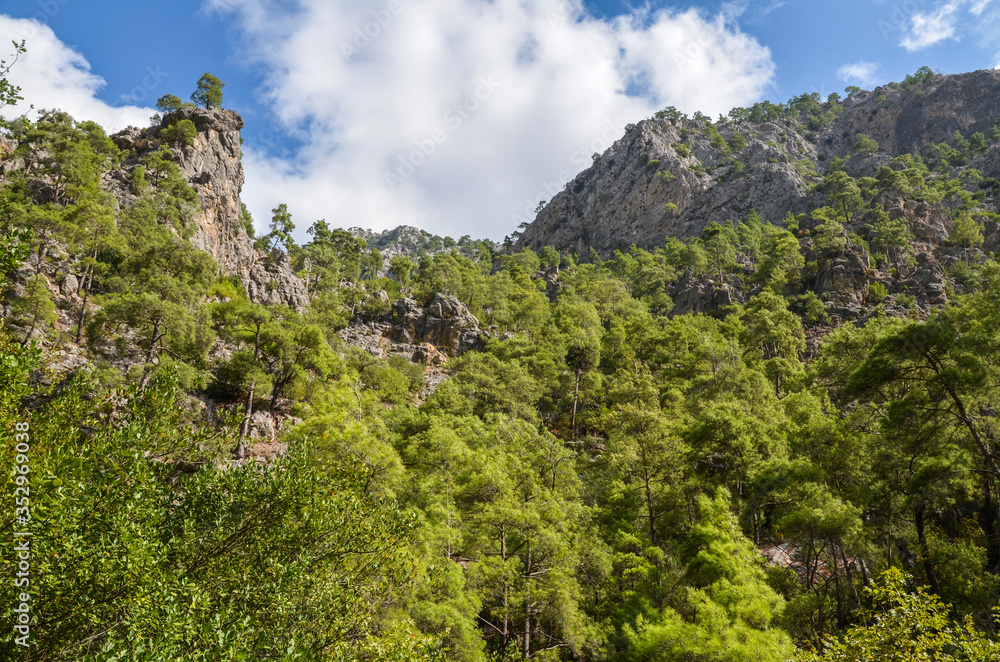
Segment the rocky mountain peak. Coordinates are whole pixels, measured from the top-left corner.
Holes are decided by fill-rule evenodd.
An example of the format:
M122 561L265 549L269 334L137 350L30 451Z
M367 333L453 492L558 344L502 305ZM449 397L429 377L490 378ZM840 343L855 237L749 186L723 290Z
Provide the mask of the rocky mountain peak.
M306 306L308 301L305 285L292 271L287 256L279 250L269 255L257 249L247 232L240 195L245 179L243 170L240 131L245 124L239 113L228 109L187 106L165 115L158 126L145 129L131 127L111 137L119 147L129 153L118 180L128 182L128 173L142 162L143 156L164 146L169 147L184 176L200 197L201 211L196 217L197 229L191 240L196 247L210 253L218 262L224 274L239 278L253 301L271 304L283 303L299 308ZM161 131L183 120L190 120L198 130L190 144L162 141ZM126 204L129 194L120 189L117 194Z
M781 107L765 103L718 122L697 114L691 119L669 109L627 128L625 134L576 177L541 210L517 241L516 248L540 249L548 245L585 256L592 247L604 256L633 243L642 248L662 245L667 236L689 237L699 235L708 224L744 218L754 210L765 220L780 223L789 213L798 214L825 204L825 197L816 186L833 157L847 159L847 171L854 177L872 176L878 167L905 153L920 153L927 145L951 141L956 132L966 136L981 133L988 137L1000 114L1000 71L988 70L949 76L928 74L903 84L893 84L824 101L816 95L803 95ZM987 178L1000 175L1000 147L995 144L972 164ZM877 142L877 153L859 154L855 146L863 135Z

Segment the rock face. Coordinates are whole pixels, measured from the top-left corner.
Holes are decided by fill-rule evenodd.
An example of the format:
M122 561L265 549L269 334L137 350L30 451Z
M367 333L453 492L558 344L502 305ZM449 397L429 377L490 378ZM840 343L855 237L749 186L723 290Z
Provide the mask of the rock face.
M479 348L482 343L477 319L456 297L438 293L426 307L421 307L417 301L407 298L399 300L394 304L390 319L392 324L390 336L394 341L407 344L420 343L430 344L452 356L457 356L466 351Z
M296 308L305 307L308 303L305 285L291 270L287 255L278 250L266 255L256 249L243 224L240 194L244 183L240 131L244 124L242 116L231 110L185 107L164 115L160 126L142 130L131 127L111 137L117 145L130 154L121 171L112 176L120 184L128 181L130 171L141 163L143 155L159 149L163 144L159 137L160 130L183 120L192 120L198 131L191 145L169 144L184 177L198 194L202 210L196 217L197 229L191 240L196 247L210 253L219 263L224 274L239 278L254 302L270 304L284 303ZM125 186L111 185L122 204L129 204L131 196Z
M866 252L850 251L845 256L832 259L824 264L817 274L814 290L829 307L830 312L845 318L856 318L860 316L867 301L870 278L869 260Z
M679 315L714 311L730 305L745 302L742 292L742 288L738 284L732 285L728 282L718 283L711 279L697 277L688 269L675 286L671 296L674 302L673 315Z
M768 222L781 222L789 212L797 214L825 204L825 196L812 187L833 157L848 158L847 168L852 177L868 176L900 154L919 153L925 145L949 141L957 130L968 137L977 131L989 137L1000 110L1000 71L986 70L961 75L939 76L912 89L890 85L856 95L842 102L842 114L830 124L814 126L787 121L756 123L731 121L710 126L705 119L648 119L628 128L627 132L549 202L521 235L515 247L538 250L547 245L586 257L591 247L603 256L634 243L642 249L662 245L667 236L696 237L710 223L745 218L753 209ZM894 211L914 221L918 239L941 242L947 236L943 212L909 202ZM986 177L1000 177L1000 147L995 145L971 164ZM851 155L861 133L879 142L880 152L871 156Z
M456 297L438 293L426 307L411 298L400 299L394 303L391 311L377 320L367 322L357 321L340 332L340 337L350 345L364 349L373 355L383 358L393 355L402 355L415 362L429 364L443 364L448 356L458 356L467 351L481 349L484 342L484 334L479 328L477 319Z

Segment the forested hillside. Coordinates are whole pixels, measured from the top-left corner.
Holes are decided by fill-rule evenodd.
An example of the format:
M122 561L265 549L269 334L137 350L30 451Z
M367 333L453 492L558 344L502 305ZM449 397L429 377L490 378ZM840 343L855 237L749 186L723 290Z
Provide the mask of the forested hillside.
M310 220L307 244L295 243L289 209L276 202L268 233L258 232L239 200L239 115L216 108L180 107L140 129L108 137L100 127L54 110L4 127L0 176L3 329L0 333L0 457L9 477L1 498L4 529L31 532L30 647L16 650L11 628L3 636L4 649L32 661L193 660L609 660L1000 660L995 610L1000 604L1000 475L996 402L1000 385L1000 270L983 239L995 217L995 183L977 176L968 161L1000 151L986 136L889 159L870 176L855 176L849 163L832 157L810 185L816 205L768 219L753 210L640 248L501 250L488 241L427 242L389 251L379 238ZM16 624L21 587L0 583L0 612ZM19 571L14 538L0 538L0 565L8 578ZM30 487L30 523L18 519L16 487ZM767 126L751 114L741 126L764 132Z

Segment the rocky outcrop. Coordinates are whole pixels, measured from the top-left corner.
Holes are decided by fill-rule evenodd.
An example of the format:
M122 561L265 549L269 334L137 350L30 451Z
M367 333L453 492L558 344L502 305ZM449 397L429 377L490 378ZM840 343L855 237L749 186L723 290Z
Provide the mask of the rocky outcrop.
M742 292L742 283L718 283L711 279L696 277L691 270L687 270L675 287L671 294L674 304L671 315L681 315L715 311L730 305L745 302Z
M919 305L923 306L937 306L946 304L948 300L947 293L947 282L944 271L941 265L926 254L920 254L917 259L918 263L914 271L899 283L897 290L915 296Z
M390 327L389 336L395 342L405 344L426 343L432 345L451 356L457 356L467 351L480 348L482 344L482 334L478 326L478 320L456 297L438 293L427 306L421 306L417 301L407 298L396 301L389 316Z
M442 365L449 356L454 357L468 351L482 349L486 335L480 330L476 317L455 296L438 294L424 307L415 299L405 298L395 301L390 312L373 321L358 319L338 334L349 345L361 348L382 359L394 355L402 355L414 362L435 365Z
M826 262L818 269L814 290L827 305L830 312L843 318L854 319L862 314L868 298L868 291L871 280L869 276L870 270L870 260L866 251L860 250L852 250L845 255Z
M244 124L242 117L234 111L222 109L206 109L190 106L165 114L159 126L146 129L129 128L111 137L128 155L122 169L109 177L112 190L123 204L129 204L134 199L127 184L131 170L141 164L143 156L161 148L160 130L183 120L191 120L198 131L190 145L168 143L184 176L198 195L201 209L195 218L197 228L191 240L196 247L209 253L217 260L224 274L239 278L253 301L269 304L283 303L299 309L309 304L304 283L292 271L286 254L276 250L269 255L257 250L244 225L240 194L244 181L240 131Z
M752 210L768 221L780 223L788 213L798 214L827 202L814 186L833 157L847 158L847 172L856 177L873 175L878 167L905 153L919 153L928 144L950 141L957 130L967 137L978 131L988 137L1000 111L1000 70L985 70L961 75L939 76L914 87L889 85L855 95L838 103L840 115L830 123L813 122L806 116L773 122L721 122L710 126L706 118L688 119L663 115L637 123L549 202L519 237L516 247L538 250L548 245L586 257L591 247L603 256L634 243L642 249L662 245L667 236L697 237L709 223L745 218ZM918 240L940 243L947 239L948 217L940 208L910 201L890 212L906 215ZM970 164L987 177L1000 177L1000 146L994 145ZM880 153L868 156L855 153L855 144L862 133L879 142ZM987 235L987 246L1000 242Z
M743 128L723 129L723 135L747 134L750 138L738 164L711 145L707 137L680 122L646 120L636 125L560 192L542 210L518 240L517 247L538 250L548 245L586 257L591 246L603 255L632 244L645 248L662 245L667 236L696 236L707 224L745 217L754 210L767 219L783 219L788 212L806 212L809 193L805 167L796 161L816 159L816 147L775 122L757 126L752 136Z

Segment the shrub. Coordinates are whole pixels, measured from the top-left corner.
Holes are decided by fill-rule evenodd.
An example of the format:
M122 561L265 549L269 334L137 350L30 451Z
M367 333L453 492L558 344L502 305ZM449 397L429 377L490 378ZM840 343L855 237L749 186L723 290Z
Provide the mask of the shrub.
M879 150L879 143L865 134L860 134L854 146L854 148L859 155L870 155L877 154Z
M916 304L916 300L914 296L909 294L900 294L895 297L895 303L903 308L911 310L915 308Z
M883 283L877 281L870 284L868 288L867 296L869 303L878 304L884 301L888 295L888 287Z
M133 169L131 176L133 191L137 196L142 194L148 186L148 182L145 176L145 167L140 165Z
M176 124L161 129L160 134L160 138L167 142L181 142L187 145L191 145L197 133L197 129L194 123L190 120L179 120Z

